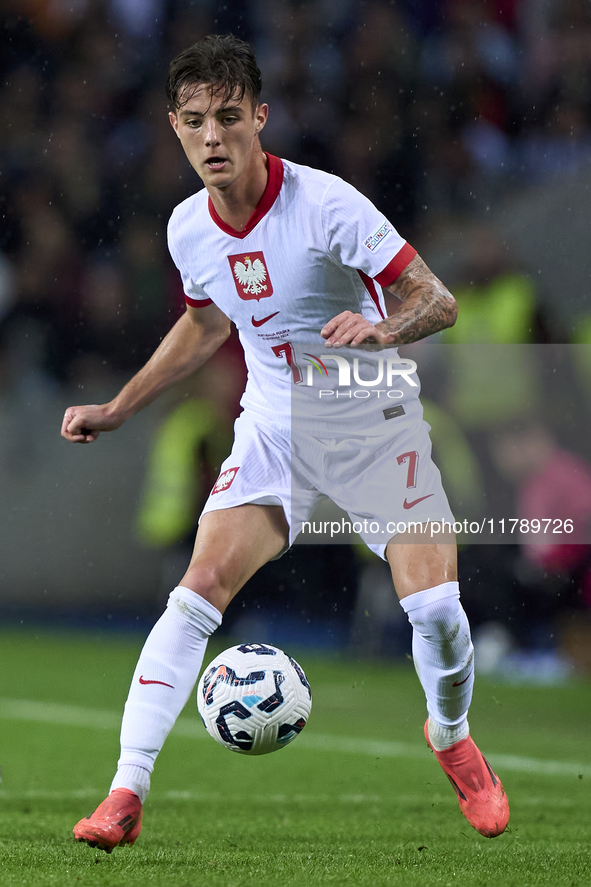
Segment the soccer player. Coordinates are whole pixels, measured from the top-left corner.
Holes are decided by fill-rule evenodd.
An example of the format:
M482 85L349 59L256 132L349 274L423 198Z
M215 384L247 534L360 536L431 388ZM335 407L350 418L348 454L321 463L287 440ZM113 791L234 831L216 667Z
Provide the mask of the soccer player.
M93 443L101 431L111 431L205 362L229 335L231 320L236 324L245 353L249 376L231 452L203 510L191 562L140 653L123 716L120 759L109 795L91 815L74 826L75 839L108 851L137 839L154 761L198 679L208 638L221 623L224 610L246 581L265 563L284 552L293 539L290 410L291 390L303 381L294 356L300 345L340 354L410 343L454 324L457 310L454 298L382 214L355 189L334 176L263 153L259 138L268 117L268 105L260 103L261 77L251 47L235 37L213 35L184 50L170 65L167 87L170 122L190 162L206 187L176 207L169 224L169 249L184 281L187 309L146 364L109 404L68 407L61 434L72 443ZM467 717L474 681L473 652L468 621L459 600L455 541L422 542L409 530L382 541L363 537L369 546L390 563L395 589L413 627L413 658L428 704L424 735L456 792L462 812L481 834L492 837L504 831L510 811L502 785L470 737ZM378 428L375 453L368 452L372 437L362 439L362 451L328 444L321 465L299 463L309 513L324 493L348 509L350 515L403 522L411 510L420 527L442 518L453 520L430 451L428 432L412 382L402 402L366 401L362 407ZM387 496L375 496L375 514L362 502L365 492L386 487ZM354 466L350 486L338 470L348 452ZM381 287L397 298L398 310L388 317Z

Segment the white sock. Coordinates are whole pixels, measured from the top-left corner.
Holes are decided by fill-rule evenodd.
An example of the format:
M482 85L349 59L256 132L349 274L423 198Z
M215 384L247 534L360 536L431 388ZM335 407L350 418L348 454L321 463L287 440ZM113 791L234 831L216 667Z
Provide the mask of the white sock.
M448 582L405 597L400 602L413 627L413 657L416 670L426 696L429 719L429 738L436 750L440 751L468 735L467 713L471 701L474 679L473 660L474 650L471 639L468 621L459 599L459 587L457 582Z
M460 740L468 738L469 734L469 726L467 718L457 726L448 727L439 724L429 717L428 727L429 739L433 748L437 751L442 751L450 747Z
M124 712L121 729L121 754L111 790L124 787L134 791L143 802L148 793L155 760L176 720L186 703L198 678L209 637L221 623L223 617L214 606L188 588L177 586L170 595L166 609L150 633L141 652L134 674Z

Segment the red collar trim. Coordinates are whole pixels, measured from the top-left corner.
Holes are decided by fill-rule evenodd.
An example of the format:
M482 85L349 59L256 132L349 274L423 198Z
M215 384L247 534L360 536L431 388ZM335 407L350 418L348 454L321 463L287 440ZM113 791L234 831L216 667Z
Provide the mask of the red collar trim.
M284 167L281 159L265 152L268 165L268 180L264 192L246 226L242 231L237 231L222 220L216 210L210 196L208 200L208 205L210 216L217 226L227 234L242 240L249 234L272 207L279 194L282 185L284 173Z

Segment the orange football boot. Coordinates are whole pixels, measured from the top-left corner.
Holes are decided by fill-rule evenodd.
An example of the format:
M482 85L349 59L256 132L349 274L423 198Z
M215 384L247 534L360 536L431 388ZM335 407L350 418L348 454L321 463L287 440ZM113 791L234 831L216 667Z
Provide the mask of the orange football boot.
M142 821L142 804L138 796L130 790L125 788L118 788L113 790L91 815L79 821L73 830L75 840L110 853L117 846L134 843L140 834Z
M470 736L457 742L445 751L436 751L429 740L428 719L424 727L425 738L456 792L460 809L468 821L481 835L491 838L502 834L506 828L509 820L509 807L508 800L501 782Z

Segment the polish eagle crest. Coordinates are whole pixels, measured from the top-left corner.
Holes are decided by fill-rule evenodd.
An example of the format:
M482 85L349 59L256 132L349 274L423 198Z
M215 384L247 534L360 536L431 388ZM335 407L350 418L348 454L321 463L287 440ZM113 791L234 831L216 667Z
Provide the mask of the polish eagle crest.
M233 270L237 280L243 287L245 294L257 295L263 291L266 291L267 287L264 282L267 277L267 271L263 263L260 258L255 258L253 262L249 256L245 255L244 262L238 261L235 262Z
M261 299L270 297L273 293L273 287L264 255L262 251L250 251L246 253L228 255L228 260L237 292L240 298L247 301L252 300L260 301Z

